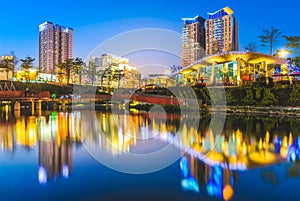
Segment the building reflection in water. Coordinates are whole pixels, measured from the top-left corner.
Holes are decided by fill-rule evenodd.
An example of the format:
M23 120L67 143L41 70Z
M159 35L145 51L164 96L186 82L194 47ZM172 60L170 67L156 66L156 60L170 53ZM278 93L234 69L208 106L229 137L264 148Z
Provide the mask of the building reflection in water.
M83 126L90 129L85 130L84 132L87 136L84 137L89 145L97 146L105 150L110 153L114 156L122 154L124 152L129 153L133 145L137 145L138 141L149 140L154 140L158 136L167 136L168 131L175 131L176 124L170 122L172 118L167 120L163 119L159 119L149 118L149 114L135 114L129 115L121 114L117 114L99 113L94 121L98 121L96 123L90 120L90 115L86 115L89 121L85 121L83 116L82 122L87 122L91 126Z
M25 147L31 148L35 146L37 142L37 131L36 118L35 116L23 117L25 116L18 118L16 121L16 141L18 145L21 145Z
M200 188L205 189L207 193L211 196L220 198L226 200L230 200L234 193L233 187L237 184L238 172L226 168L222 168L220 165L216 165L212 166L204 163L194 157L189 155L186 155L181 158L180 162L180 166L182 175L181 183L182 189L188 191L192 191L198 193L200 192Z
M82 139L80 133L81 117L79 112L67 113L60 113L52 112L47 122L46 117L39 117L37 120L38 124L39 148L39 158L38 179L40 183L45 183L52 179L55 180L61 176L67 179L73 171L73 142L81 142Z
M224 199L229 199L233 196L237 178L237 172L257 167L263 167L289 160L293 164L288 170L287 176L294 177L300 177L299 170L300 153L299 122L283 123L275 119L245 119L238 119L231 117L227 118L223 132L220 136L216 136L213 130L209 128L210 118L201 119L199 128L193 127L185 118L178 115L170 115L166 118L162 118L158 115L152 114L151 119L147 113L127 115L123 114L94 113L90 111L66 113L60 112L51 112L42 116L18 116L15 120L9 119L8 111L2 112L0 123L0 148L13 151L15 144L29 148L34 148L38 145L39 160L38 177L40 184L63 177L67 178L73 173L73 147L75 143L79 144L83 142L103 148L113 156L120 155L125 152L130 152L132 147L139 143L139 140L159 140L173 144L186 153L182 159L180 165L182 173L182 179L181 184L183 189L200 193L201 188L205 189L208 194Z
M61 177L68 178L73 170L73 143L80 143L84 140L81 134L81 113L79 112L66 113L58 112L53 112L44 116L28 116L26 117L22 116L17 118L15 125L15 133L16 143L21 146L29 148L33 148L38 144L38 156L39 154L38 163L39 166L38 171L38 179L40 183L45 183L53 179L55 180ZM0 136L1 143L0 144L2 148L9 149L13 149L13 125L8 124L7 130L1 129ZM4 125L0 125L2 129Z
M40 183L46 183L53 178L54 178L55 181L61 174L64 178L68 178L70 173L72 173L73 169L73 160L72 162L73 155L73 151L72 142L68 141L63 141L58 144L58 142L54 140L52 141L45 141L41 140L40 142L39 140L39 162L38 175L38 179Z
M7 106L3 106L0 110L0 150L7 150L11 152L15 151L14 150L15 139L14 138L14 133L15 121L12 114L11 108Z
M12 124L5 122L6 123L0 122L0 149L2 150L6 150L13 151L14 147L14 143L13 128L13 124Z

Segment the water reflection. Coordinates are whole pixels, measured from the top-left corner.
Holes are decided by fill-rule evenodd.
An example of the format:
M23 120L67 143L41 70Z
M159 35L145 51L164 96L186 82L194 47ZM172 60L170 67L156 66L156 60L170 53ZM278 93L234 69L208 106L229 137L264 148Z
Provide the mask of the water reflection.
M36 117L35 123L38 125L36 128L39 141L38 149L39 157L38 179L40 183L46 183L53 178L55 180L61 176L67 179L73 171L73 142L81 142L82 138L80 134L80 113L76 112L72 113L59 113L53 112L48 116L48 120L45 116Z
M192 191L198 193L200 192L200 188L205 189L208 194L215 197L220 198L227 200L231 199L234 193L233 187L237 184L238 176L238 172L231 170L227 168L223 168L219 165L212 166L201 162L196 158L190 155L186 155L181 158L180 165L182 176L181 185L183 190Z
M7 116L13 117L12 114L2 116L0 123L0 144L2 150L14 151L15 146L20 146L25 148L32 149L37 146L38 148L38 179L40 183L46 183L52 179L56 180L61 176L68 178L73 171L73 144L82 142L83 138L80 133L81 119L79 112L67 113L48 112L41 116L17 116L16 119L8 119ZM8 113L11 111L5 111Z
M60 175L61 175L67 179L72 172L73 170L73 159L72 142L64 140L59 145L57 141L40 141L39 144L39 160L38 179L40 183L46 183L53 178L56 180Z
M93 118L93 112L89 111L57 112L45 112L40 116L29 116L15 115L10 111L6 109L1 113L0 126L0 149L9 152L14 152L16 146L24 147L29 150L38 148L38 182L42 184L61 178L69 178L73 173L73 150L75 144L79 145L84 142L101 147L114 157L119 156L126 152L131 152L135 146L142 141L157 140L170 143L181 149L184 154L180 161L181 179L181 186L183 190L199 193L205 192L211 196L227 200L233 197L238 178L238 171L246 170L259 167L263 170L261 174L261 178L274 184L278 184L277 173L271 168L267 168L274 164L288 162L292 164L287 170L287 177L300 177L300 122L294 119L255 117L227 117L222 135L218 136L209 128L210 118L202 118L198 128L192 126L190 121L183 117L176 115L167 115L167 118L162 118L158 115L150 116L146 113L129 115L123 114L96 113L96 118Z

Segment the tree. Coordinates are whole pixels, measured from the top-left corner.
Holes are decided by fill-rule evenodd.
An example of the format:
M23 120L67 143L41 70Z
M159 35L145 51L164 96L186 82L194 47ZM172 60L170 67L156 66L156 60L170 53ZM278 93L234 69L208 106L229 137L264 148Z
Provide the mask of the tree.
M66 59L64 63L63 61L63 67L65 70L67 80L67 84L70 84L70 80L74 65L73 64L73 59Z
M271 27L273 28L263 30L263 34L259 36L260 40L262 44L260 45L263 47L269 46L270 54L271 55L273 55L273 48L275 43L277 43L281 36L281 32L276 28Z
M291 48L294 52L295 53L295 57L299 57L300 41L300 36L283 36L286 40L286 44L284 45L288 48Z
M100 83L102 87L103 84L103 78L106 78L107 82L107 84L109 87L111 83L110 83L111 81L113 70L112 66L110 64L109 66L98 71L100 72L97 73L100 78L101 82L102 83Z
M258 46L256 42L250 42L243 48L247 51L252 52L257 52L258 50Z
M64 62L56 64L57 68L58 66L57 76L58 76L62 79L64 77L66 78L67 82L67 84L70 84L70 80L74 65L73 64L73 59L66 59Z
M29 69L33 68L33 63L35 60L36 59L32 58L28 55L25 59L20 59L21 63L22 61L21 67L25 72L25 78L28 82L29 78Z
M118 66L117 68L113 68L112 75L111 79L114 81L117 81L118 85L118 89L120 86L120 81L124 76L124 71L119 69Z
M300 36L284 36L285 40L286 38L286 44L284 45L288 48L292 49L292 53L294 53L295 57L293 58L291 58L291 63L294 67L298 68L300 65L300 58L299 54L300 44Z
M65 72L64 68L62 63L59 63L55 65L57 68L57 78L59 82L59 83L63 83Z
M83 58L76 57L73 61L73 67L72 72L73 70L73 76L77 75L75 74L79 75L79 84L81 84L82 78L82 74L83 74L85 69L85 65L82 59Z

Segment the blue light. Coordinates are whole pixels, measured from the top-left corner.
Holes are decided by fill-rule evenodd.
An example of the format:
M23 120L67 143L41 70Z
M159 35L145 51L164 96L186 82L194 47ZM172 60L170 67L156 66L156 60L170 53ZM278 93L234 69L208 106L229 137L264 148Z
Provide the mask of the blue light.
M222 195L223 190L222 183L222 170L220 166L219 165L215 165L213 169L214 169L211 173L208 183L207 188L206 186L207 191L210 196L214 196L220 198L222 198L223 194Z
M207 192L210 196L215 197L222 198L223 194L222 196L222 187L220 186L215 185L213 182L210 182L206 187Z
M201 192L200 191L198 183L196 179L192 177L187 178L189 179L182 179L181 182L182 189L188 191L193 191L197 193Z
M281 66L277 66L276 65L274 74L278 74L281 73Z
M275 143L275 151L276 153L280 153L281 146L282 142L282 138L280 137L278 137L277 141Z
M189 170L188 169L188 163L186 157L182 157L182 159L180 161L180 167L182 171L182 173L185 179L186 178L187 178Z
M38 179L40 184L46 184L47 182L47 173L44 167L40 166L38 170Z
M62 173L63 177L68 178L69 176L69 169L68 165L64 164L62 169Z

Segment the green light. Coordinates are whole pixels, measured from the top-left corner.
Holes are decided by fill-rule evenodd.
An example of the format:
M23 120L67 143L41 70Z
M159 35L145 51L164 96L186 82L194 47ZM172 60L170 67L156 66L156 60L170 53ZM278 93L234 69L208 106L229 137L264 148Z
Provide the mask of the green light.
M51 115L51 116L54 120L56 117L56 112L52 112Z

